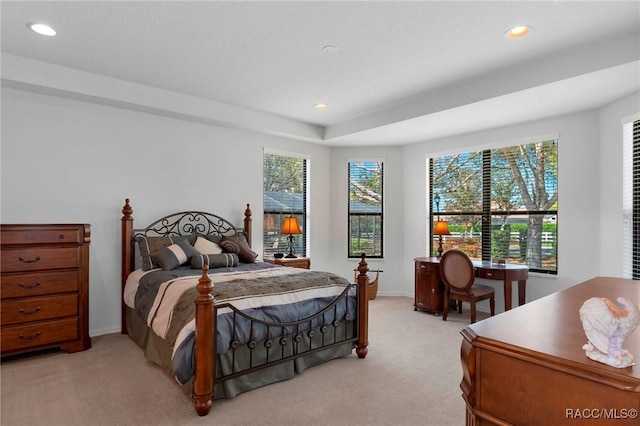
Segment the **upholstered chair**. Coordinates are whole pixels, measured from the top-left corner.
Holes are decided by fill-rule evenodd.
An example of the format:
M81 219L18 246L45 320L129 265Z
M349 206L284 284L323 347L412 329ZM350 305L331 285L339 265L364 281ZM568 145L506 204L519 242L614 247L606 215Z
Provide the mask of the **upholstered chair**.
M444 252L439 261L439 269L441 278L445 285L444 304L444 310L442 319L446 321L451 300L455 300L460 314L462 311L462 302L470 302L470 307L471 323L476 323L476 303L484 300L489 299L491 316L495 315L495 292L492 287L478 284L474 284L475 276L475 269L471 260L465 253L458 249L451 249Z

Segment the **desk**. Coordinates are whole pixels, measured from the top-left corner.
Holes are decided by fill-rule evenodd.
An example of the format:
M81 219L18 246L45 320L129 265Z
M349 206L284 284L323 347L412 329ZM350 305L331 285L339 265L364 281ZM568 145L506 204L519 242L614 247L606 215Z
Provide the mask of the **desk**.
M618 278L598 277L528 303L523 306L468 326L462 332L461 357L463 377L460 385L466 405L466 426L499 425L638 425L638 418L624 414L640 408L640 365L620 369L588 359L582 347L587 341L578 312L584 301L592 297L604 297L615 300L619 295L637 303L640 299L640 281ZM640 355L640 329L636 329L622 345L637 357ZM604 410L619 417L598 417L597 409Z
M504 301L505 311L512 309L512 285L513 281L518 281L518 301L519 305L525 304L526 294L526 282L528 278L528 266L517 264L508 264L498 265L488 261L472 261L476 272L476 277L486 279L503 281L504 289ZM422 269L429 269L428 265L433 264L432 272L441 282L436 266L439 262L440 258L436 257L421 257L413 259L416 263L416 302L415 306L419 309L418 296L418 271L422 266ZM442 301L439 306L443 305Z

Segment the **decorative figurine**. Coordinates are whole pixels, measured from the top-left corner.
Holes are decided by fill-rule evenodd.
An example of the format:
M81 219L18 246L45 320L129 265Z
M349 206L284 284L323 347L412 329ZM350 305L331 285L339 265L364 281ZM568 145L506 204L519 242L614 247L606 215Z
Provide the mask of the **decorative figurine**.
M623 368L634 365L634 355L622 347L624 340L640 325L640 310L637 305L622 297L616 298L619 305L606 298L593 297L584 302L579 311L580 319L589 342L582 347L590 359L618 368Z

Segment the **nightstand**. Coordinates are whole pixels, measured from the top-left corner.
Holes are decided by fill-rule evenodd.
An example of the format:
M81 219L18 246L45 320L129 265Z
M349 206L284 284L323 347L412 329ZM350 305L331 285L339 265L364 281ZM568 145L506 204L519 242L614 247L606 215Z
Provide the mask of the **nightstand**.
M270 258L264 259L264 262L283 266L299 268L304 269L310 269L310 258L304 257L298 257L296 258L280 258L278 259L274 258Z
M438 315L442 313L444 309L444 285L440 278L438 263L430 258L419 257L414 259L415 267L415 281L414 304L414 310L421 309L432 313ZM449 306L456 306L454 302Z

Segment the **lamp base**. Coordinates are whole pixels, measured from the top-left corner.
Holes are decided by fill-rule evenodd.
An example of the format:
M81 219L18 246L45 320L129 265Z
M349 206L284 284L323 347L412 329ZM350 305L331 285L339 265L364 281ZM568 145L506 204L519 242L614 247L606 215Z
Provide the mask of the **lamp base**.
M288 242L287 253L284 258L297 258L295 251L293 240L294 238L292 234L289 234L288 238L287 236Z
M442 242L443 244L443 239L441 235L439 237L438 246L438 250L437 248L438 254L437 258L438 257L441 257L444 250L443 249Z

